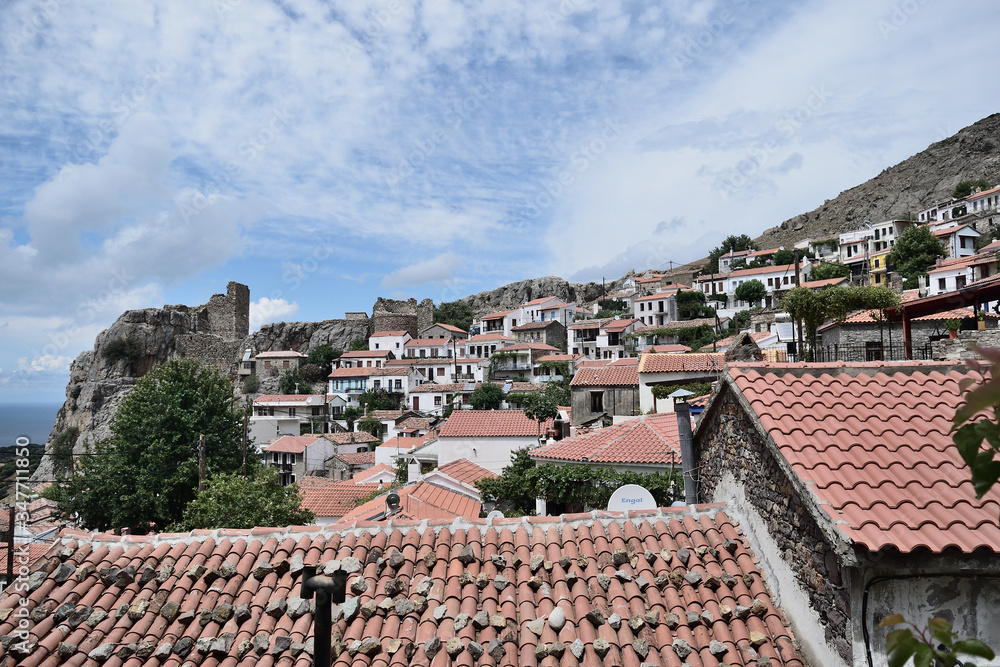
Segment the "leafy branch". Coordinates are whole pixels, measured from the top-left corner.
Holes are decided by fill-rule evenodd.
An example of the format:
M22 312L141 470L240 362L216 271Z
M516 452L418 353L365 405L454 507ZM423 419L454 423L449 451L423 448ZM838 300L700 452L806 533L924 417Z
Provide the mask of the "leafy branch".
M953 422L953 440L962 458L972 471L971 479L978 498L982 498L1000 478L1000 461L996 460L1000 447L1000 349L977 347L977 351L990 362L988 370L980 361L967 361L974 370L978 370L986 380L967 394L966 403L957 410ZM987 418L971 421L975 416L992 411L992 419ZM971 386L975 380L969 379L962 381L963 389Z
M930 618L925 628L921 629L912 623L906 621L900 613L887 616L879 623L878 628L887 628L903 625L908 626L891 631L886 638L887 663L889 667L903 667L912 656L914 667L953 667L957 665L976 667L971 663L959 660L958 654L975 656L990 660L995 658L994 651L977 639L958 640L958 634L952 631L952 623L942 618Z

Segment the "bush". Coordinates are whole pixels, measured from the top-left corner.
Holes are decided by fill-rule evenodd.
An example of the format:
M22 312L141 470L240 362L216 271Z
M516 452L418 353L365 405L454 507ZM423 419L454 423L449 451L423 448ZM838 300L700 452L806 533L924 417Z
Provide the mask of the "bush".
M107 342L103 347L101 353L104 359L112 363L116 363L123 360L133 363L138 360L143 356L143 349L139 342L133 338L128 336L123 339L118 339Z
M261 382L258 376L254 375L250 375L245 377L241 385L241 389L242 393L248 395L257 393L260 387Z
M313 386L305 380L298 368L294 368L285 372L279 379L279 387L282 394L313 394Z
M339 349L335 349L328 343L319 346L310 352L308 359L308 364L314 364L319 366L324 369L329 368L333 360L339 358L344 353Z
M317 383L326 381L328 374L324 366L312 363L306 363L299 367L300 373L305 380L310 383Z
M73 469L73 450L79 435L79 428L75 426L71 426L60 433L53 442L52 449L53 468L57 476L62 476L67 473L72 473Z

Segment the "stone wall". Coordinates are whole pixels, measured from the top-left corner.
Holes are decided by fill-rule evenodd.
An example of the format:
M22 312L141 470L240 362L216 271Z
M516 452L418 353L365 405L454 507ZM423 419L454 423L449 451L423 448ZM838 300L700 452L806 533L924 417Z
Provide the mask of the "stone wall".
M877 322L869 323L853 323L830 327L819 334L821 347L832 349L834 345L841 346L863 348L869 343L881 342L883 349L887 350L891 347L901 352L898 358L902 360L903 337L902 326L898 323L883 323L881 331ZM911 323L912 348L915 356L919 356L919 351L929 346L934 338L948 335L943 322L925 321ZM866 361L863 357L855 358L845 358L845 360Z
M1000 330L993 329L984 331L959 331L956 339L945 338L934 342L932 348L934 360L950 360L983 359L982 355L972 349L974 345L996 348L1000 346Z
M592 420L604 414L615 416L634 416L640 414L639 387L589 387L585 386L572 388L571 392L572 410L572 425L577 426ZM591 393L603 390L603 412L592 412L591 407Z
M386 331L407 331L413 339L418 338L419 332L433 325L433 300L425 299L419 303L413 297L405 301L386 299L379 297L373 307L369 334Z
M767 446L757 424L738 402L729 386L725 385L716 399L708 420L699 425L695 440L695 449L701 471L699 501L723 501L727 499L716 495L716 489L726 472L733 475L775 542L782 558L796 575L797 583L806 594L824 629L826 643L834 648L847 664L851 664L851 640L846 635L852 613L849 590L836 555L799 495L792 481Z

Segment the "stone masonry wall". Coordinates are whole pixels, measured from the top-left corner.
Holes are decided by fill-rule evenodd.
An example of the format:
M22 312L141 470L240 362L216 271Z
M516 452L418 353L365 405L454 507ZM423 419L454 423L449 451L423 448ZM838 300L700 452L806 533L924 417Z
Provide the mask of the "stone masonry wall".
M838 560L820 529L798 497L791 482L768 448L757 426L736 400L731 389L727 385L718 398L710 422L700 425L695 445L701 468L699 496L702 501L714 498L716 487L725 472L731 473L744 488L747 499L753 506L781 551L784 559L796 574L798 582L824 625L827 644L835 648L847 663L851 663L851 642L846 634L851 614L849 591L844 581Z
M951 360L982 359L982 355L972 349L974 345L996 348L1000 346L1000 330L993 329L984 331L959 331L958 338L954 339L947 338L936 341L933 345L933 360Z
M419 303L413 297L405 301L400 300L386 299L379 297L373 307L372 313L370 333L386 331L407 331L413 339L418 337L419 332L433 325L433 300L425 299Z

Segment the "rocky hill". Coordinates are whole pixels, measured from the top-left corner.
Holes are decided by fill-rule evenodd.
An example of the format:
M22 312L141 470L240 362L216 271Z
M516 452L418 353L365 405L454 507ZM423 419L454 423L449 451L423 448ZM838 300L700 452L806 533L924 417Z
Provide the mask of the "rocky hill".
M756 241L763 248L782 246L788 247L803 239L822 239L859 228L866 219L872 222L908 218L938 202L948 200L955 186L963 180L984 179L992 183L1000 183L1000 114L994 114L961 130L953 136L930 145L927 149L884 171L867 182L845 191L812 211L799 215L765 231Z
M556 276L550 276L511 283L497 289L483 292L461 299L470 305L477 316L512 309L531 300L545 296L555 296L568 303L572 302L583 304L602 298L605 293L605 288L610 292L616 290L621 283L621 279L603 285L599 283L574 284Z

